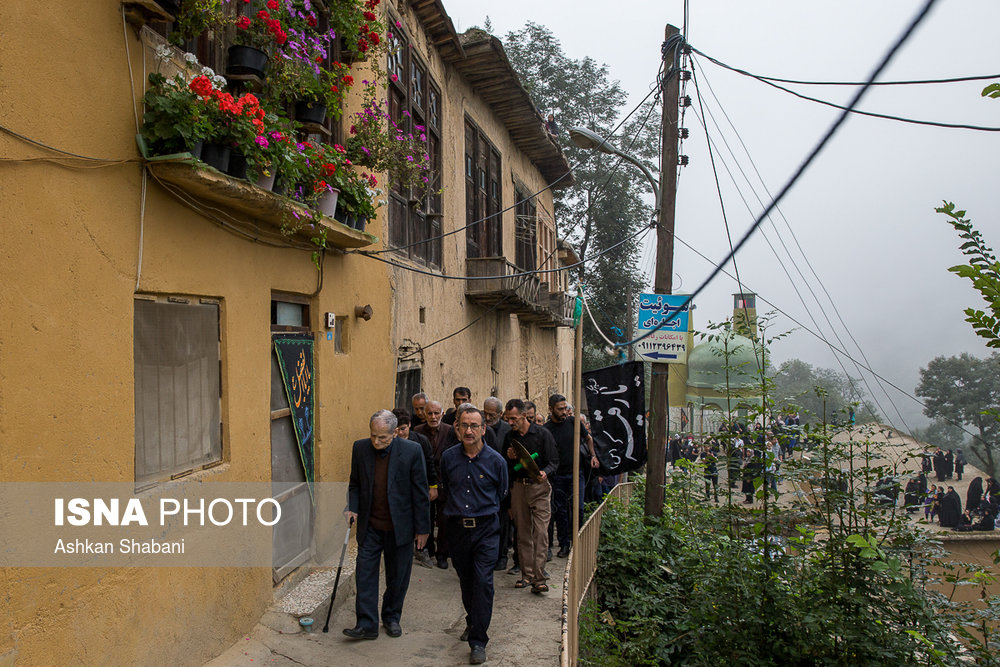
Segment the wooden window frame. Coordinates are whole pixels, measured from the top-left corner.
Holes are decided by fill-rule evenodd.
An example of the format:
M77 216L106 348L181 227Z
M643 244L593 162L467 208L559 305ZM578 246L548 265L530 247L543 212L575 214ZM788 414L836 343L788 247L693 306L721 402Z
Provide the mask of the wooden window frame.
M404 133L426 134L429 163L428 183L424 186L407 187L397 183L388 183L388 220L390 245L400 249L395 251L429 267L443 268L442 243L443 200L441 196L442 184L442 91L431 75L428 65L415 53L409 38L402 29L395 29L387 57L387 71L390 75L387 89L388 109L391 118Z
M503 207L502 167L503 163L501 153L472 119L466 115L465 122L465 140L464 167L466 187L466 254L471 258L504 256L502 211Z

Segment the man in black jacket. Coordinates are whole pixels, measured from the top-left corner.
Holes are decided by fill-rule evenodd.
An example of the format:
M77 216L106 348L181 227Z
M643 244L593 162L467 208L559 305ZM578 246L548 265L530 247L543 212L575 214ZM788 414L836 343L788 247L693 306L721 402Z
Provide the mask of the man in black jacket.
M347 515L349 522L356 519L358 550L356 565L356 626L342 631L351 639L378 639L378 589L380 562L384 557L386 588L382 601L381 620L390 637L399 637L402 633L399 622L412 567L412 545L422 549L430 531L430 509L426 469L419 444L396 437L397 418L388 410L380 410L370 418L370 438L354 441L348 495Z
M429 490L429 499L432 504L438 497L438 476L430 442L423 434L411 430L411 416L405 409L395 409L391 412L397 417L397 427L394 433L397 437L415 442L420 445L424 458ZM430 554L433 545L430 535L427 542L422 549L415 549L414 557L417 563L423 567L432 568L433 564Z

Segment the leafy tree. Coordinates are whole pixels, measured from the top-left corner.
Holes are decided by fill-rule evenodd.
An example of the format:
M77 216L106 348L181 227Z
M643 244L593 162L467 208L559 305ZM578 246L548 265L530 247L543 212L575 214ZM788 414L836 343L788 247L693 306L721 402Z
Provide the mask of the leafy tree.
M835 421L834 416L847 414L853 407L857 423L866 423L880 420L878 413L872 404L867 400L856 382L836 370L816 367L798 359L792 359L782 363L773 373L774 395L779 406L797 407L803 422L817 423L824 420ZM818 394L816 388L823 389ZM835 420L844 420L842 416Z
M980 232L974 228L971 220L965 218L966 211L960 210L956 211L953 203L946 202L935 211L948 216L948 221L965 241L960 248L969 259L969 263L950 267L949 271L970 280L975 290L980 293L987 305L988 312L970 307L965 310L966 320L971 324L977 335L985 339L987 347L1000 348L1000 265L991 247L986 244ZM991 98L1000 96L1000 84L993 84L984 91L984 95L993 88L997 88L997 95L990 94Z
M616 147L644 161L655 174L659 152L659 115L654 102L645 103L612 138L617 119L622 117L627 96L617 80L611 80L607 65L600 65L590 58L574 60L565 55L557 38L545 27L528 21L523 29L508 33L503 42L510 61L543 114L553 113L562 131L556 139L574 170L576 186L555 190L556 218L560 226L559 233L575 244L586 264L580 278L585 285L588 303L603 333L614 342L625 341L626 324L644 284L639 263L640 240L634 238L602 256L603 251L631 236L650 223L651 209L642 199L650 194L649 185L634 167L606 154L578 148L569 140L568 128L581 125L611 139ZM592 326L585 326L585 367L590 368L611 364L617 357Z
M998 459L997 440L1000 435L1000 421L995 417L1000 406L1000 353L994 353L986 359L979 359L967 353L958 356L934 358L925 368L920 370L920 381L915 392L925 399L924 413L929 417L970 428L975 431L971 448L984 462L985 471L994 476L998 474Z
M941 447L945 449L952 448L963 445L966 435L960 426L941 420L935 420L924 429L915 429L914 436L918 439L929 444Z

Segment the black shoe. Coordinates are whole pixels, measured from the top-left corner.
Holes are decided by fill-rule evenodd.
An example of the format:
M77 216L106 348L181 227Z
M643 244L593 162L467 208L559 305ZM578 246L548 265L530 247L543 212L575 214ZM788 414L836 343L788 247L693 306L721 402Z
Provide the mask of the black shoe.
M506 556L501 556L498 560L494 568L494 571L502 571L507 569L508 560Z
M507 572L507 574L518 575L519 575L521 571L518 565L515 564L515 565L510 568Z
M420 550L415 553L415 562L420 566L428 568L432 568L433 566L432 560L429 554L426 550Z
M378 630L367 631L356 625L354 628L347 628L343 629L343 634L352 639L357 639L374 640L378 638Z
M570 547L566 546L562 546L556 555L561 558L567 558L570 553Z
M441 569L448 569L448 562L446 558L438 557L436 563L437 567Z
M485 662L487 658L486 655L485 647L480 646L472 647L469 663L472 664L481 664Z
M553 556L551 547L547 549L546 562L552 561Z
M466 626L465 630L463 632L460 637L460 641L465 642L467 642L469 638L471 629L470 627Z
M400 626L398 622L384 622L383 625L386 629L386 633L391 637L396 638L400 637L402 635L402 631Z

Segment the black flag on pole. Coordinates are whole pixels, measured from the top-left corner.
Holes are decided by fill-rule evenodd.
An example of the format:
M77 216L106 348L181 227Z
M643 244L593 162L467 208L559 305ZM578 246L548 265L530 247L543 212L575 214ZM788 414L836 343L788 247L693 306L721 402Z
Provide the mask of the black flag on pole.
M611 475L635 470L645 464L647 455L646 439L644 373L644 362L630 362L623 364L583 373L583 385L586 396L592 435L603 474Z

